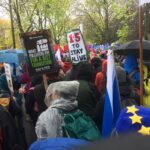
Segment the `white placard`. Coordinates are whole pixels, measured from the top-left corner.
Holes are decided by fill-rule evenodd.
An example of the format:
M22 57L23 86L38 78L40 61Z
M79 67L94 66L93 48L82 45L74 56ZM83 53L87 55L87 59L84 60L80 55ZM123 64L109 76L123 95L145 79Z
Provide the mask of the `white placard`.
M70 57L73 64L76 64L82 61L88 61L87 54L87 53L83 39L81 32L79 29L75 29L77 30L74 30L70 32L68 32L67 36L67 40L68 44Z
M10 65L6 63L4 63L5 72L7 81L8 87L12 95L14 92L12 81L11 72Z

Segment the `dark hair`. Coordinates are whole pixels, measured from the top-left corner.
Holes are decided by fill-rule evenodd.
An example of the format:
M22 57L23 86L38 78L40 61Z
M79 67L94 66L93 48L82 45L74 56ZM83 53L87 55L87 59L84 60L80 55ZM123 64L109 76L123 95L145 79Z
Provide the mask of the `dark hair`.
M94 80L94 72L93 68L91 64L87 62L80 62L77 67L76 72L76 80L85 80L91 82Z
M93 68L97 68L100 67L102 62L100 58L99 57L95 57L91 60L91 64L95 67Z

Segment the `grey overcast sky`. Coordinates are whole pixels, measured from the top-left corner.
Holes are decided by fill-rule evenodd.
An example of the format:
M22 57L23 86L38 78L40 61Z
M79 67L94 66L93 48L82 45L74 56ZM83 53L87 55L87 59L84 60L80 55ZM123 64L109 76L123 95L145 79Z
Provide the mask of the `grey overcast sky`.
M0 8L0 18L4 19L5 18L9 19L9 17L6 12L1 6Z

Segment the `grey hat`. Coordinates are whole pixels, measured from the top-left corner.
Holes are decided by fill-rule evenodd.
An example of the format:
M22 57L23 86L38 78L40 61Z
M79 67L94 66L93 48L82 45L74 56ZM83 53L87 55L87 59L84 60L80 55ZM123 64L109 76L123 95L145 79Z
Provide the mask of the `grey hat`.
M124 69L120 66L116 66L116 70L118 81L119 83L126 82L126 73Z

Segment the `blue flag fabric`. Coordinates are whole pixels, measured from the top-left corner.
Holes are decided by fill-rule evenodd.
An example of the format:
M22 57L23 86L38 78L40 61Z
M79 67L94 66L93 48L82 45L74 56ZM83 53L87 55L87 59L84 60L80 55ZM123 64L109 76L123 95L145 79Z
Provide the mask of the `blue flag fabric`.
M102 137L105 138L110 136L112 131L119 116L120 112L120 97L119 92L117 79L116 75L114 59L113 53L110 49L108 52L107 63L107 85L105 97L105 102L104 109L103 120L102 133Z
M138 133L144 135L150 135L150 108L145 108L141 106L133 106L135 105L128 107L123 109L120 114L120 115L116 124L115 130L117 133L118 134L136 133Z

